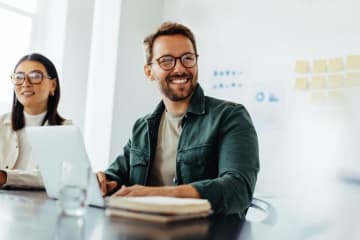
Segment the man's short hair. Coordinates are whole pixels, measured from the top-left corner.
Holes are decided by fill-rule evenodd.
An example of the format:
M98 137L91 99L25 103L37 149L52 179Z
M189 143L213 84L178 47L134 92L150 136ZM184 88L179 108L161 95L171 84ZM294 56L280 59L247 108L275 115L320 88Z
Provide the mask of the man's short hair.
M166 21L168 22L166 22L162 23L154 32L145 37L144 42L145 58L146 64L151 64L153 56L153 45L155 40L160 36L168 36L180 34L186 37L191 41L196 55L197 51L195 38L193 32L187 27L179 23Z

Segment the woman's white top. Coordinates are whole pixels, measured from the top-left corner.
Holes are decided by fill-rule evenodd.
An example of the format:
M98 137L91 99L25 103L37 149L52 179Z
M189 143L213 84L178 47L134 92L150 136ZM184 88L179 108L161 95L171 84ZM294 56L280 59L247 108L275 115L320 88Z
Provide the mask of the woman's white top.
M38 168L36 160L31 158L31 147L26 136L26 130L22 129L18 131L13 131L11 123L11 114L9 113L0 116L0 170L7 172L7 180L5 184L0 187L12 186L16 187L35 188L43 188L44 186L40 172ZM25 128L29 126L41 126L46 113L46 112L36 115L29 115L24 112L25 122ZM64 125L72 124L70 120L65 120ZM48 125L46 121L44 125Z

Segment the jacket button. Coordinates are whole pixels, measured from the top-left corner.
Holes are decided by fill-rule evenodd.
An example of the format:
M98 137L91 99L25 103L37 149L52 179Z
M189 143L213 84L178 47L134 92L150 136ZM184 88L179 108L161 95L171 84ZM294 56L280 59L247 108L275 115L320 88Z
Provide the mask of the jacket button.
M8 169L8 166L4 167L7 169Z

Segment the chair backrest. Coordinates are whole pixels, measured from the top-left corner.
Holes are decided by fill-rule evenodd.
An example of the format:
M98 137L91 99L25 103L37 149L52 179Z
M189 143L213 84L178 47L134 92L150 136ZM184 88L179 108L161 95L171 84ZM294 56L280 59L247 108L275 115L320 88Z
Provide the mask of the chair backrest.
M260 223L272 225L276 223L276 213L275 209L269 202L264 200L257 197L253 197L250 207L247 212L246 216L246 220L252 222L258 222Z

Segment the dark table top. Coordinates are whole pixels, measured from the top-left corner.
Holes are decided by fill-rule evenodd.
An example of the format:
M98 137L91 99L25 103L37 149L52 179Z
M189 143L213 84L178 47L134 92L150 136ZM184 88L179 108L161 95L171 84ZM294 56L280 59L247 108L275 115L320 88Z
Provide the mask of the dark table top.
M164 225L145 222L132 221L116 217L110 217L105 215L105 210L98 208L88 207L84 217L70 217L62 215L58 206L56 200L49 199L44 191L12 190L0 190L0 239L36 239L38 240L45 239L153 239L251 239L251 231L252 223L236 216L215 216L205 219L200 219L187 221ZM262 224L253 223L257 225Z
M0 190L0 239L23 240L30 239L45 240L52 239L108 239L124 239L128 240L135 239L219 239L223 240L242 239L250 240L265 239L312 239L360 239L360 225L358 219L360 212L360 189L357 183L338 179L330 184L325 192L319 189L311 194L304 194L304 189L295 189L292 193L282 197L268 196L262 196L248 212L246 219L241 219L236 216L219 216L215 215L205 219L192 220L165 225L124 219L105 215L104 209L88 207L85 216L81 218L64 216L61 213L56 201L48 198L44 191L13 190Z

